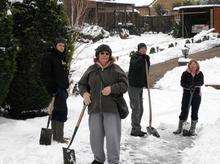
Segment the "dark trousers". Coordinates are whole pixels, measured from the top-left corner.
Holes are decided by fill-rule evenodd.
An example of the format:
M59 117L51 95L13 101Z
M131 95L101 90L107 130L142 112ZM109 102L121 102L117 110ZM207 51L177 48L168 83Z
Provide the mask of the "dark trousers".
M132 110L131 119L132 132L137 132L141 131L141 124L140 126L142 115L143 117L143 88L140 88L129 86L128 90L130 101L130 106Z
M191 109L191 120L196 121L198 120L198 113L201 101L201 97L198 93L194 93L191 104L190 103ZM185 92L183 93L182 102L181 112L179 118L181 120L182 120L186 121L188 117L189 112L189 108L188 107L190 98L190 94L189 92Z
M68 96L68 94L66 90L64 89L58 89L57 95L56 95L54 104L54 108L52 114L52 120L58 121L61 122L65 122L67 119L67 105L66 100Z

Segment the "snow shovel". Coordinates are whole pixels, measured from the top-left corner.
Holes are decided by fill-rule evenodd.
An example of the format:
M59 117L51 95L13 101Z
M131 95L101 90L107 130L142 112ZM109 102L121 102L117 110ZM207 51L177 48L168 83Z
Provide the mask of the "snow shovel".
M49 106L48 107L48 112L49 114L47 122L47 126L46 128L42 128L41 130L40 141L39 140L40 145L51 145L51 140L53 132L52 129L49 129L50 122L51 120L53 107L55 99L55 97L53 97L51 102Z
M150 93L149 78L149 74L148 65L146 61L146 69L147 85L148 96L149 104L149 126L147 127L147 131L149 135L152 135L158 138L160 137L159 133L157 131L153 126L152 128L152 112L151 97Z
M190 97L187 109L189 110L192 102L194 91L195 93L195 89L191 90L190 91ZM189 136L189 130L185 129L183 129L183 136Z
M87 106L85 105L84 105L80 115L77 123L75 127L74 132L72 136L71 140L67 148L64 148L63 146L63 156L64 164L75 164L76 162L75 153L74 149L70 149L70 147L74 139L76 134L79 127L84 114L85 110Z

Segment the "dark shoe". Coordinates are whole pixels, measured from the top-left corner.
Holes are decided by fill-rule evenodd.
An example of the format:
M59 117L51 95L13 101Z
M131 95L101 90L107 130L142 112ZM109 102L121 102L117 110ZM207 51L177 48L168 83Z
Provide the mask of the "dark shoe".
M61 138L63 139L55 140L59 143L63 143L68 144L69 142L70 141L65 138Z
M138 131L136 132L131 132L130 136L131 134L131 136L140 137L145 137L143 136L147 135L147 133L142 131Z
M104 164L101 162L99 162L95 160L90 164Z

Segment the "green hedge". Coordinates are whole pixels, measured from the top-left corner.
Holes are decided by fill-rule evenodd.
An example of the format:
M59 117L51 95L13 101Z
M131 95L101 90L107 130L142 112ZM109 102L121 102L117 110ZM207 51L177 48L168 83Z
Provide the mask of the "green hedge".
M15 42L13 36L13 22L12 15L9 14L9 7L8 9L9 4L8 4L7 0L2 0L0 3L0 51L0 106L1 106L5 99L7 95L11 81L12 81L16 66L15 60L16 54Z

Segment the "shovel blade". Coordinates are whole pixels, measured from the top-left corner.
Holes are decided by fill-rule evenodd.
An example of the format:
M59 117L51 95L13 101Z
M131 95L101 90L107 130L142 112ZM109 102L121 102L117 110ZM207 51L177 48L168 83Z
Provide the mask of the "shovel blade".
M149 135L152 135L158 138L160 137L160 136L156 129L152 127L147 127L147 131Z
M76 164L75 151L73 149L63 148L63 156L64 164Z
M41 131L40 139L39 144L42 145L51 145L51 141L53 132L52 129L50 129L42 128Z

